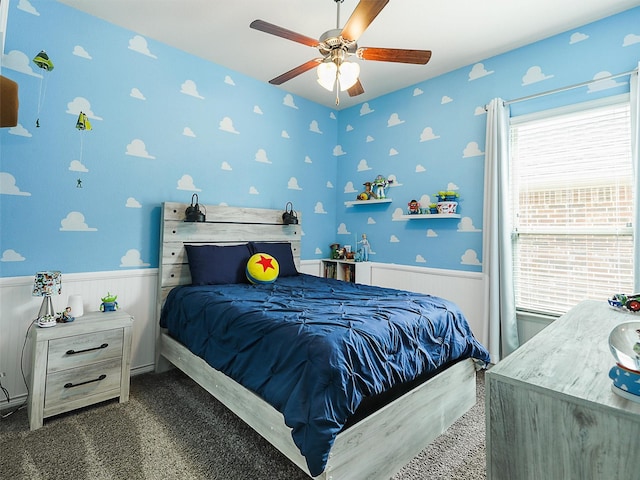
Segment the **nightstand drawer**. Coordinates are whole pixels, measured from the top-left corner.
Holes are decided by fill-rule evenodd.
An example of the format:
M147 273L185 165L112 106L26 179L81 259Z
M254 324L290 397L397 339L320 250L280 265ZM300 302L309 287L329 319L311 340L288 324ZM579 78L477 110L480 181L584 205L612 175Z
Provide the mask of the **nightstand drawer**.
M112 396L118 396L120 392L122 358L118 357L109 360L80 367L61 371L47 375L45 389L44 409L46 413L61 406L66 406L78 400L83 400L112 391L116 393Z
M96 333L90 333L69 337L50 340L48 357L47 372L52 373L93 363L112 358L121 358L123 345L123 329L115 329Z

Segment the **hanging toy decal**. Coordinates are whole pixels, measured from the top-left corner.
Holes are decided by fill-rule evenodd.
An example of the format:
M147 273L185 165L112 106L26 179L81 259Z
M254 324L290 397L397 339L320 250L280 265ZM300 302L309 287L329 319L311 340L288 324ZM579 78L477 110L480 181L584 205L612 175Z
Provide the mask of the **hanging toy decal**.
M81 111L77 120L76 124L76 128L79 130L91 130L92 128L87 116Z
M47 71L50 71L54 69L53 63L50 59L45 51L41 50L34 58L33 61L38 67L43 69Z
M53 63L45 51L46 50L41 50L33 59L34 64L47 72L53 71L54 67ZM36 123L36 128L40 127L39 117L41 108L46 94L46 78L43 74L40 78L40 89L38 103L38 107ZM44 89L43 86L43 77L44 79Z
M76 129L80 131L81 135L80 140L80 164L84 166L83 159L83 141L84 131L92 130L91 124L86 114L81 111L78 117L76 124ZM82 179L78 178L76 182L76 188L82 188Z

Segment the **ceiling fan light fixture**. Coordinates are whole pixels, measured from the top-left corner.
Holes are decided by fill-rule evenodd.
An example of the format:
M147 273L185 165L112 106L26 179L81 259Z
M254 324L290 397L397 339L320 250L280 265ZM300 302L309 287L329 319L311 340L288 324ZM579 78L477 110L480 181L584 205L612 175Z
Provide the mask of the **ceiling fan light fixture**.
M318 83L324 88L330 91L333 91L334 84L335 84L337 68L336 64L332 62L323 62L317 67Z
M318 79L317 80L320 85L329 91L333 91L335 86L336 78L338 79L340 90L343 91L347 90L357 82L360 71L360 67L358 63L352 62L342 62L339 66L334 62L322 62L317 68Z
M360 0L344 26L340 29L340 4L345 0L333 0L336 4L337 9L336 28L324 32L318 40L261 20L255 20L250 23L250 28L293 41L306 46L315 48L320 52L320 57L308 61L270 80L270 84L279 85L317 67L317 81L323 88L336 94L336 105L339 105L339 92L348 90L349 96L354 97L365 93L359 78L361 66L355 62L345 62L348 57L355 56L361 60L370 61L391 62L425 65L431 59L431 51L410 49L358 47L357 41L371 23L391 0Z
M338 74L339 80L340 90L344 91L350 88L357 82L360 72L360 64L353 62L344 62L340 65Z

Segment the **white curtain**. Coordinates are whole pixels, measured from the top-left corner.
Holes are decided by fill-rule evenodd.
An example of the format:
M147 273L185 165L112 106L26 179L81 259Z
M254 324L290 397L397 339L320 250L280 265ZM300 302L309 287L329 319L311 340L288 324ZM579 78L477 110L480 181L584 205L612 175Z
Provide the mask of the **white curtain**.
M501 98L494 98L488 106L487 118L485 156L484 213L483 271L486 279L486 330L484 338L488 338L488 347L492 363L496 363L502 358L513 352L519 345L514 295L512 251L512 225L509 212L509 111Z
M635 207L633 223L634 255L635 264L634 267L634 293L640 292L640 161L639 157L640 141L640 83L638 78L640 67L640 61L637 70L631 74L630 85L631 134L632 158L634 175Z

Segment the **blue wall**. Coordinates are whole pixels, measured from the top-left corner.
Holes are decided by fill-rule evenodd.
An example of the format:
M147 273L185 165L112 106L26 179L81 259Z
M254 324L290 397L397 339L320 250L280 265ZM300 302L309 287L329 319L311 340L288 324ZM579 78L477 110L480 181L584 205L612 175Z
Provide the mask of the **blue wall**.
M371 242L374 261L473 271L481 271L485 104L495 96L510 99L591 79L603 72L617 73L635 68L640 55L640 7L557 36L459 70L339 112L282 92L274 87L125 30L55 2L30 0L31 9L17 8L30 2L11 2L2 74L20 83L19 127L0 129L0 277L31 275L37 270L57 268L66 273L157 267L160 202L189 200L197 192L201 203L282 208L288 200L304 215L302 259L326 258L330 243L353 244L365 232ZM412 198L420 200L441 189L458 189L462 220L393 221ZM343 205L379 173L396 180L387 193L393 203L348 208ZM561 97L581 100L629 91L626 77L609 88L590 93L586 88ZM30 60L44 48L56 66L50 73L38 68ZM82 132L74 127L80 110L87 114L94 129ZM512 110L533 107L521 103Z
M0 170L1 218L0 251L2 276L30 275L43 268L57 268L66 273L157 267L160 205L164 201L190 201L194 191L202 203L283 209L289 200L305 217L302 257L309 258L328 256L329 244L334 241L336 160L332 153L337 134L337 121L334 111L301 98L295 98L274 87L115 26L55 2L31 0L32 11L19 9L21 2L11 1L2 74L18 82L20 99L19 127L0 130L2 162ZM41 70L30 61L43 48L54 63L53 71ZM76 130L76 121L81 110L89 116L92 131ZM314 214L317 204L323 213ZM314 254L317 247L325 254Z
M485 133L486 113L483 107L494 97L510 100L575 84L634 69L640 59L640 7L622 13L438 77L340 112L338 142L346 154L339 157L338 176L338 229L337 238L342 243L353 243L361 233L366 233L374 253L369 259L380 262L471 271L482 271L482 245ZM512 116L565 103L592 100L602 96L629 92L629 78L625 77L537 100L512 104ZM460 196L459 210L461 221L448 219L393 221L395 216L406 212L408 202L413 199L433 201L432 193L451 189L457 190ZM340 208L347 201L357 198L352 188L361 191L363 182L372 180L379 174L396 179L395 186L387 190L394 203Z

